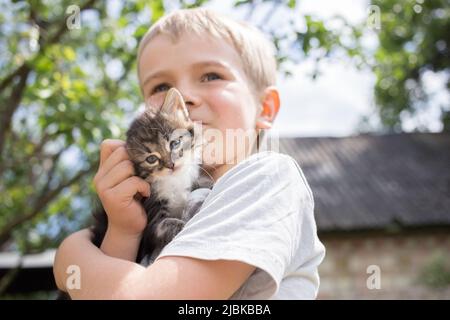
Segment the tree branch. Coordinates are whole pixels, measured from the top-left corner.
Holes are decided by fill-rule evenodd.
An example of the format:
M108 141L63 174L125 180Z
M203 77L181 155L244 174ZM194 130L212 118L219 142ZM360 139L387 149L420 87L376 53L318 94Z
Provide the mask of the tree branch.
M52 161L52 165L50 169L48 170L47 175L47 180L46 184L43 189L42 188L41 194L43 194L47 193L53 180L55 172L57 168L59 160L61 156L67 148L63 148L62 150L50 156L50 161Z
M24 222L33 218L43 210L55 197L59 195L62 190L79 180L87 174L93 171L93 167L83 170L79 171L75 176L68 180L62 183L57 187L47 192L42 192L45 190L42 190L39 196L35 199L34 203L30 207L30 211L22 215L17 217L13 220L4 226L0 232L0 248L10 239L12 231L18 226Z
M26 82L28 78L30 70L29 68L23 68L17 76L21 77L20 78L18 84L12 90L11 95L8 100L5 104L5 109L0 116L0 155L2 155L4 145L7 132L10 130L11 123L12 117L19 105L22 97L23 92L26 87Z
M29 69L28 65L24 63L18 68L9 75L3 79L0 83L0 92L4 90L17 76L23 73L28 69Z

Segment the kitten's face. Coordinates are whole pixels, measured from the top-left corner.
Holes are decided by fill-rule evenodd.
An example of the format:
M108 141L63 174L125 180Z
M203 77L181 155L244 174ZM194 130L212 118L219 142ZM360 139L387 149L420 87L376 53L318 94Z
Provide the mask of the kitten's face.
M186 166L192 165L196 161L195 154L196 139L194 135L194 123L190 120L182 98L177 89L170 89L167 95L163 105L160 110L154 110L149 108L132 123L127 133L127 149L131 160L135 166L136 175L151 183L157 179L165 176L179 173Z

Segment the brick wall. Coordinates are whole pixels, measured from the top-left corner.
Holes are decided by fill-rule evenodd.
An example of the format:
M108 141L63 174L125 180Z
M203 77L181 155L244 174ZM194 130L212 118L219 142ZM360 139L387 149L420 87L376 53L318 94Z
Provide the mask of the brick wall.
M445 274L450 275L450 230L422 230L413 232L392 234L382 233L372 233L321 235L320 237L327 250L326 258L319 269L321 280L321 284L318 299L450 299L450 285L448 281L437 280L438 283L448 283L441 287L427 285L422 275L427 271L427 275L432 275L433 279L441 277ZM369 289L367 283L369 276L372 281L377 272L379 267L380 283L380 289ZM373 264L372 270L367 274L367 268ZM375 286L376 282L371 281L369 285Z

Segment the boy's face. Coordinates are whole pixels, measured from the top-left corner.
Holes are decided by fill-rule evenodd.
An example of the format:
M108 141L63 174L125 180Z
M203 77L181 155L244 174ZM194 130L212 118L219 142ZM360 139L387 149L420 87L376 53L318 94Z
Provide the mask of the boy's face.
M244 72L241 60L235 49L224 40L219 40L209 36L200 37L193 35L184 34L175 43L167 35L158 35L147 44L143 51L138 66L141 77L140 81L145 100L152 105L161 105L167 90L171 87L176 87L182 94L192 120L202 122L203 130L214 129L220 131L225 139L227 129L241 129L241 132L254 132L257 113L260 107L257 103L248 79ZM228 163L234 163L237 156L236 152L216 141L215 147L224 150L220 157ZM209 161L203 157L204 163L218 163L217 159Z

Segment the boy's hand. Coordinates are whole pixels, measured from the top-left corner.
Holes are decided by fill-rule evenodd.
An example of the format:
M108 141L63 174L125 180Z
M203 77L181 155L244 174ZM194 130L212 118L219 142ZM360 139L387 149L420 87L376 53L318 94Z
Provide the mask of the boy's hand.
M117 233L133 237L139 237L147 224L147 219L145 211L140 202L134 198L137 192L146 197L150 196L150 184L135 175L133 164L129 159L128 153L125 148L125 141L108 139L102 142L100 153L100 166L93 180L96 191L108 216L108 230Z

